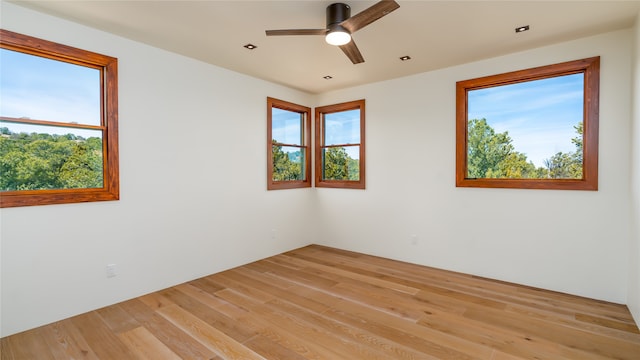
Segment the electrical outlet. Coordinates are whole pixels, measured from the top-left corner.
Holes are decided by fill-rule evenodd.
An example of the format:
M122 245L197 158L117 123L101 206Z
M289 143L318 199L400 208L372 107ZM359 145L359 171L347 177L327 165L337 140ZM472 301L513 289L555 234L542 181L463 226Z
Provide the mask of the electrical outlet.
M106 277L109 278L115 277L117 275L116 270L116 264L108 264L106 267Z
M417 245L418 243L418 236L415 234L411 234L413 235L410 235L411 244L413 245Z

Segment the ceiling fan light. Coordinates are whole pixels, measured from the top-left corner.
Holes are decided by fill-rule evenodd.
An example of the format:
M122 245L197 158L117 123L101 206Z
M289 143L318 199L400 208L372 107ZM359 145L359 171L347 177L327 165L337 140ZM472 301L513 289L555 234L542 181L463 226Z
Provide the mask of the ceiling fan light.
M347 30L342 27L338 25L331 29L327 34L325 38L326 42L331 45L339 46L347 44L351 41L351 36Z

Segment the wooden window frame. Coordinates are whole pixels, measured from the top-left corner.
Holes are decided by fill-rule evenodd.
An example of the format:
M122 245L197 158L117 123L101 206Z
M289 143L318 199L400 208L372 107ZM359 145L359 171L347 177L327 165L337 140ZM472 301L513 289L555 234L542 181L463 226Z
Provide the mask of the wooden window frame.
M318 107L315 110L315 187L335 188L358 189L365 189L365 163L365 99L353 101L343 103ZM353 110L360 110L360 144L344 144L332 145L332 147L359 145L359 181L347 180L326 180L322 178L322 149L326 147L324 144L324 114Z
M564 190L598 190L598 143L599 121L599 89L600 57L589 58L484 77L457 82L456 87L456 187L496 188L545 189ZM487 178L475 179L467 178L467 156L468 120L467 95L468 91L555 77L579 73L584 73L583 138L583 179L493 179Z
M278 99L267 97L267 190L273 190L303 188L311 187L311 128L311 108ZM303 180L273 181L273 158L272 125L272 109L274 108L300 113L304 117L303 122L302 136L304 144L300 145L278 143L278 145L290 147L297 147L305 149L304 166L303 172L305 175Z
M119 200L118 122L117 78L117 59L96 53L0 29L0 47L5 49L82 66L99 69L101 73L101 126L90 126L93 130L102 130L103 156L103 188L98 188L10 191L0 192L0 208L42 205ZM10 121L39 125L60 126L68 127L70 124L38 120L16 119Z

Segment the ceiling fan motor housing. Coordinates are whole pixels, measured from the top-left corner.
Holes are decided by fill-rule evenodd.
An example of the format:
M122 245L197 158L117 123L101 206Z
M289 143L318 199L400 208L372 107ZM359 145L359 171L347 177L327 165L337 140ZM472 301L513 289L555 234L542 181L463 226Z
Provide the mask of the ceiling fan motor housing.
M341 23L350 17L350 12L351 10L349 5L342 3L335 3L330 5L326 9L326 24L328 29L332 25Z

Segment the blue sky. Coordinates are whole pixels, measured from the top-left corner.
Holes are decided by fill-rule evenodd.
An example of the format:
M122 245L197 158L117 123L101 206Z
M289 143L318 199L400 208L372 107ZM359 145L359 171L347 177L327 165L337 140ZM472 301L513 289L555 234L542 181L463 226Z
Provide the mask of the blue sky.
M574 152L576 148L570 140L578 135L573 127L583 120L583 74L569 75L534 81L470 91L468 93L468 119L485 118L490 126L498 133L508 131L516 151L526 154L528 159L538 166L544 166L543 161L558 152Z
M303 125L303 120L300 113L281 109L273 107L272 110L272 139L273 139L280 143L296 145L302 145L301 140L301 128Z
M333 113L324 114L325 122L325 145L350 144L356 144L360 143L360 110L350 110Z
M99 70L12 51L0 48L0 115L17 118L26 117L32 119L95 125L100 125L100 74ZM97 132L55 127L48 127L26 126L7 123L1 123L13 131L44 132L61 134L72 133L86 137L95 136Z
M324 114L325 124L325 145L352 144L360 144L360 109L352 110L333 113ZM360 158L359 154L360 148L359 146L349 146L344 148L348 155L353 159L358 159Z

